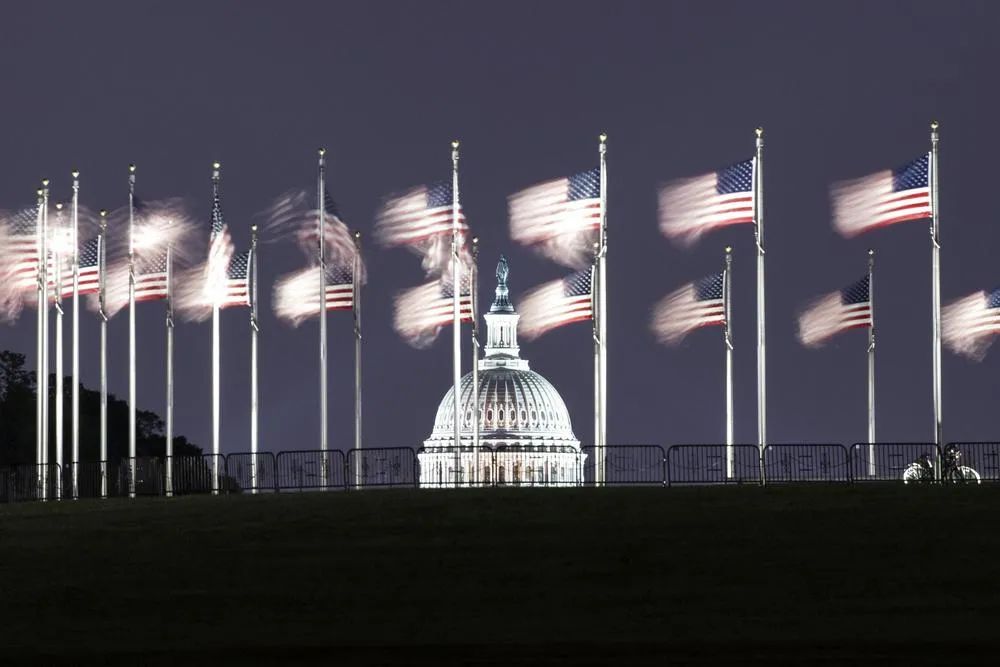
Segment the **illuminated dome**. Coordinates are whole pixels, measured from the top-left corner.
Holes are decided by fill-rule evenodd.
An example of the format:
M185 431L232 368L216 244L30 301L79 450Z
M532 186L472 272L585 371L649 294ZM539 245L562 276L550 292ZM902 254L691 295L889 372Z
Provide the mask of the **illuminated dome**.
M473 376L470 372L461 379L460 390L461 478L468 480L473 470L474 415L479 414L480 446L483 451L504 452L501 463L492 462L492 470L480 460L482 468L480 482L494 478L497 483L576 483L582 464L579 441L573 433L570 415L563 400L553 385L541 375L529 369L528 361L521 358L517 338L518 315L510 301L507 283L508 269L506 259L501 257L497 270L496 296L489 312L484 315L488 327L483 358L478 361L479 391L475 401L473 395ZM436 484L448 479L453 479L457 458L454 447L454 390L450 387L439 405L432 431L420 455L422 484Z

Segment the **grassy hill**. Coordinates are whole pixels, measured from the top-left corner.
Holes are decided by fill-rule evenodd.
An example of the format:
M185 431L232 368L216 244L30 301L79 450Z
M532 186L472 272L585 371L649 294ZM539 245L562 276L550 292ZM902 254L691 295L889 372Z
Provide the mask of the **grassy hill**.
M39 503L0 507L0 626L4 655L71 664L109 654L120 663L236 663L253 659L282 663L435 662L610 664L673 661L702 662L762 658L842 664L861 656L913 664L973 661L1000 656L1000 488L911 488L855 486L824 487L389 491Z

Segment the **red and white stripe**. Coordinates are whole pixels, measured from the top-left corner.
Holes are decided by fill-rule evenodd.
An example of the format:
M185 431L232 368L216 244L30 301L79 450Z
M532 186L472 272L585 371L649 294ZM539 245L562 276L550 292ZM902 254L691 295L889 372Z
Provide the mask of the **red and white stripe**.
M718 174L714 172L705 175L674 181L661 188L658 199L659 223L662 234L690 246L706 233L727 226L754 222L754 210L753 193L743 191L725 194L718 194Z
M944 343L956 353L978 361L983 358L995 335L1000 333L1000 308L989 308L989 293L979 291L953 302L942 309L942 338Z
M845 237L852 237L870 230L901 222L929 218L932 214L930 187L923 187L893 192L893 171L886 170L876 174L849 181L842 182L834 186L832 194L834 228Z
M565 292L565 282L561 279L540 286L526 293L522 298L518 307L520 313L519 332L527 339L532 340L553 329L573 323L593 319L593 310L592 295L567 296Z
M424 347L433 341L442 327L452 324L454 319L454 301L453 297L443 295L441 280L435 280L423 285L403 291L395 299L394 328L407 342L416 347ZM460 321L464 323L473 321L472 300L468 294L460 295L459 306Z
M599 198L587 198L569 201L567 192L569 186L567 178L560 178L533 186L508 197L508 206L512 239L519 243L530 245L543 242L558 236L599 229L601 220L601 202Z
M843 303L843 292L837 291L818 299L799 316L799 324L798 336L801 343L807 347L819 347L836 334L855 328L872 326L871 301L848 304Z
M670 345L678 344L691 332L703 327L726 325L725 303L723 298L715 299L697 300L697 288L691 283L666 296L654 307L651 323L651 329L658 340L662 343Z
M437 235L452 233L454 224L452 204L430 208L427 207L428 192L426 187L421 186L412 190L401 196L387 201L376 220L376 233L381 242L387 246L406 245L419 243ZM460 206L458 212L458 228L461 233L466 233L468 228L464 214Z
M144 274L136 274L135 281L135 298L136 302L153 300L166 298L169 294L167 272L163 271Z

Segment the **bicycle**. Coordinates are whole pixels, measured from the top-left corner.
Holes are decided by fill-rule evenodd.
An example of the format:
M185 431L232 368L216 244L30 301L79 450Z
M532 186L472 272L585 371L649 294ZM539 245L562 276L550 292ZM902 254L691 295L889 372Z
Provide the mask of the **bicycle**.
M952 445L948 445L942 455L942 469L941 478L942 482L981 484L981 475L970 466L960 465L961 455L960 450ZM907 466L903 473L902 478L904 483L934 482L934 467L929 454L924 453L913 462Z

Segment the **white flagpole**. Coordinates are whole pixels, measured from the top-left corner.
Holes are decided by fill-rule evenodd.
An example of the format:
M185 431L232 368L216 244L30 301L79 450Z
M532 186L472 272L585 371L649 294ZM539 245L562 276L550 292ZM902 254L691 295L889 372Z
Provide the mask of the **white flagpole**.
M357 452L356 456L360 456L360 451L363 445L362 434L362 345L361 315L362 317L361 290L361 231L354 231L355 250L352 278L352 298L354 322L354 353L355 357L354 380L354 447ZM355 486L360 488L362 467L355 466ZM325 311L325 298L322 305Z
M757 254L757 364L758 386L758 445L761 464L761 479L764 483L763 453L767 444L766 423L766 358L765 335L766 330L765 319L765 276L764 261L765 255L763 229L764 218L763 193L763 129L759 127L756 130L756 147L753 174L753 210L755 229L755 238Z
M318 257L320 273L318 300L319 311L320 401L320 438L321 460L321 484L323 489L327 488L329 463L326 456L328 448L328 406L327 389L328 367L327 342L326 278L325 249L325 149L319 149L318 174Z
M259 399L258 382L258 339L259 329L257 307L257 278L258 274L257 243L257 227L255 223L251 228L251 239L250 262L248 269L250 282L249 286L250 292L251 368L251 422L250 426L251 438L250 446L251 454L251 477L252 493L256 494L258 490L257 467L258 441L258 403Z
M940 243L938 145L939 139L938 122L934 120L931 124L931 147L929 171L932 220L931 228L932 254L932 320L933 334L932 339L933 351L934 442L939 448L943 443L941 362L942 355L941 320L940 271ZM937 477L940 478L940 455L937 456Z
M101 497L106 498L108 493L107 466L107 323L108 319L106 311L106 250L107 228L107 210L100 210L100 234L98 243L100 324L100 421L99 452L101 476Z
M49 268L48 225L49 193L49 182L47 178L43 183L44 189L43 194L44 202L42 212L42 241L40 261L42 267L42 298L38 306L42 310L43 332L43 352L42 356L43 372L41 385L43 401L42 407L43 415L43 441L42 458L43 468L42 473L43 481L42 498L47 500L49 492L49 432L49 353L49 279L48 272Z
M64 387L63 322L62 294L63 254L58 244L54 244L53 249L54 293L53 297L56 317L55 342L56 365L55 380L55 448L56 476L54 494L56 499L62 499L62 472L64 464ZM63 203L57 203L57 225L56 232L59 236L58 243L64 243Z
M474 463L471 484L479 485L481 471L480 466L480 435L479 412L479 376L478 303L478 264L479 238L475 236L472 240L472 259L470 289L472 319L471 336L472 366L472 385L473 411L472 418Z
M45 410L47 402L47 391L45 387L46 370L44 363L47 345L47 332L44 314L47 308L46 280L45 267L46 263L45 242L44 211L47 201L44 189L37 189L36 248L37 261L36 270L37 322L36 377L36 448L37 480L39 496L44 498L44 470L46 443L47 421ZM47 181L43 181L43 185L47 188Z
M592 327L594 362L594 479L595 487L602 486L604 468L601 457L602 450L600 440L600 411L601 399L600 388L601 384L600 365L600 345L599 322L600 314L599 282L600 278L599 269L600 241L594 243L594 256L591 268L591 303L593 316Z
M461 396L460 392L461 378L461 316L460 309L461 295L459 213L459 182L458 177L459 141L455 139L452 143L452 187L453 191L452 210L452 275L453 297L453 392L454 404L453 409L455 462L454 460L455 487L461 486Z
M129 308L129 452L129 498L135 498L136 456L136 334L135 291L136 285L134 253L134 210L135 176L136 167L133 163L129 168L129 203L128 258L129 284L128 288Z
M869 249L868 254L869 258L868 265L870 316L872 321L869 330L867 357L868 409L869 476L874 477L876 473L875 454L875 445L876 441L875 426L875 321L874 276L874 249Z
M219 455L221 450L220 439L221 408L220 403L220 370L221 362L220 339L220 320L219 297L218 292L220 285L212 285L212 365L212 452L213 456L212 469L212 494L219 494ZM219 189L221 164L216 161L213 165L212 179L213 191L213 207L219 200ZM209 275L208 280L216 281L216 276Z
M72 223L72 254L73 284L72 305L73 309L72 326L72 367L71 430L71 490L72 498L76 499L79 495L79 405L80 397L79 388L79 257L79 171L75 170L71 173L73 178Z
M607 266L606 262L607 252L607 171L606 157L607 147L607 133L602 133L599 138L601 215L599 241L600 245L598 257L599 290L598 329L600 391L599 392L599 444L600 482L602 486L606 483L607 435Z
M166 251L166 277L167 287L165 324L166 328L166 404L165 481L165 490L168 497L173 496L173 482L172 478L173 466L173 413L174 409L173 366L173 334L174 324L173 320L172 287L173 270L172 265L172 245L168 243Z
M726 357L726 462L727 479L734 478L734 430L733 407L733 347L731 330L732 312L731 308L732 248L727 246L725 250L725 265L723 291L725 324L724 329L724 338Z

